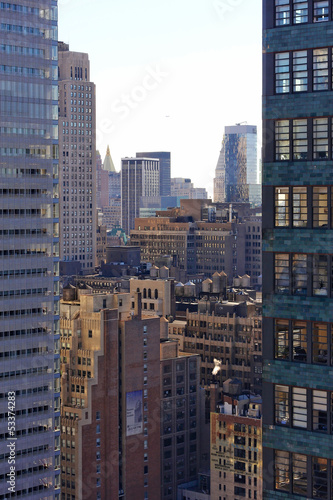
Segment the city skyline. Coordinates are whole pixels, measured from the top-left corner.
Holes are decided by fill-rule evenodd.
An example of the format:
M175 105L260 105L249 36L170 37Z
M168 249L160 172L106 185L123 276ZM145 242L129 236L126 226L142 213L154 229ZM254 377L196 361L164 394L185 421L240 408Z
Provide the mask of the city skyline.
M115 6L100 0L92 11L87 1L80 2L80 15L76 13L78 1L62 0L59 4L59 39L71 45L71 50L90 53L92 79L96 84L97 114L97 146L103 157L109 143L115 166L119 172L122 157L134 156L136 151L170 151L172 156L171 176L190 177L196 187L206 187L212 197L214 173L225 126L245 121L258 126L259 152L261 144L261 3L254 0L219 0L187 2L153 2L146 0L139 6L132 0ZM92 38L85 35L94 23L98 26Z

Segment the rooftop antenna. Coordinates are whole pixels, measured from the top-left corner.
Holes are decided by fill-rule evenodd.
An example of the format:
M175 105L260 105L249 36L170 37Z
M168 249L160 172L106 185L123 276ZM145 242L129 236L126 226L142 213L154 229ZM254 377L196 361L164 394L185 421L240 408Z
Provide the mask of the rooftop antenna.
M246 121L242 121L244 122L236 123L236 126L239 126L244 124L248 124L248 122Z

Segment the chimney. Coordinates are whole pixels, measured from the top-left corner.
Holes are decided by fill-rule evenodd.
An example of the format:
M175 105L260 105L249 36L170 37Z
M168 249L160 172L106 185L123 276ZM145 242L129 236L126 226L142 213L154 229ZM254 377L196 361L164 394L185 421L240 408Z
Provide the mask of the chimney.
M141 292L135 292L134 299L134 316L138 317L139 320L141 320L142 314L142 303Z
M210 388L210 412L216 412L216 411L217 404L219 400L219 387L217 383L211 383Z

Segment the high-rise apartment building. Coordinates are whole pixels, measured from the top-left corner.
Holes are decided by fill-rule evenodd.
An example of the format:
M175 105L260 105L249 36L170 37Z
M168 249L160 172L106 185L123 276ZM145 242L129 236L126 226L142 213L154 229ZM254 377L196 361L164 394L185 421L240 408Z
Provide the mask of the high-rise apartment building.
M60 191L60 258L64 263L63 267L69 275L71 271L70 263L79 262L83 273L88 273L94 268L96 257L96 136L95 132L96 122L95 84L90 81L90 62L87 54L69 51L69 46L59 41L59 137L60 173L59 177Z
M160 475L160 317L146 317L141 310L140 293L135 293L133 298L128 294L95 293L91 290L81 290L70 287L65 288L61 308L62 406L61 411L61 484L63 498L73 500L118 499L131 500L135 498L145 498L160 499L161 486Z
M257 158L257 126L237 124L238 125L225 127L225 131L220 154L215 173L214 186L214 201L229 202L249 202L253 205L260 205L261 189L259 182L259 172Z
M145 152L143 153L136 153L136 158L152 158L159 159L160 163L160 196L171 196L171 156L170 152Z
M243 389L260 395L262 388L262 327L261 304L243 293L243 295L235 295L222 303L215 303L216 297L210 301L201 299L198 303L199 312L195 313L186 312L186 326L182 335L182 343L184 352L200 355L201 361L201 382L208 394L210 385L213 381L219 381L221 388L224 381L230 378L236 378L242 383ZM218 360L220 369L217 374L213 376L214 360ZM206 289L206 281L202 286ZM179 338L178 334L172 338Z
M199 449L201 425L200 416L200 356L180 353L177 341L168 339L168 322L164 319L166 330L165 339L161 340L160 350L161 354L161 404L162 408L161 429L161 478L162 492L161 499L166 500L176 500L178 496L177 488L182 484L196 481L199 468L200 449Z
M332 269L333 215L332 96L332 1L265 0L263 4L264 74L263 119L264 140L263 157L263 228L264 242L263 265L263 328L264 380L263 395L264 499L300 498L333 498L333 438L332 431L333 403L332 380L333 346Z
M262 500L262 437L261 398L255 396L245 397L247 396L236 397L224 395L221 403L217 404L217 409L210 414L211 424L211 499L238 500L245 498L257 500Z
M29 0L17 3L0 2L0 76L0 209L1 219L0 238L0 319L1 369L0 422L1 430L0 459L0 498L60 499L60 379L59 340L59 238L58 155L58 89L57 2L53 0Z
M123 158L121 172L121 199L122 209L121 213L122 227L128 236L135 225L135 218L139 217L140 209L140 203L141 197L154 197L160 195L160 165L158 159L142 158Z

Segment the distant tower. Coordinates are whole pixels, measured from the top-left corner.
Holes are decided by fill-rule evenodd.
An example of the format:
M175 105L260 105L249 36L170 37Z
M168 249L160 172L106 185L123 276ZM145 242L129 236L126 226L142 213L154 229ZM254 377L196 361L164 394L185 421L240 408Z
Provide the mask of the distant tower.
M222 147L217 164L215 171L214 186L214 203L221 202L225 202L225 157L224 142L222 142Z
M257 157L257 126L237 124L238 125L225 127L221 153L216 170L216 176L214 180L214 201L237 202L249 202L254 205L260 204L260 192L259 175ZM225 196L223 201L223 182Z
M139 217L140 211L140 205L141 197L152 197L160 195L160 165L158 159L142 158L122 158L121 181L121 196L122 210L121 214L122 226L128 236L135 225L135 218Z
M111 155L109 146L108 144L106 154L103 165L103 169L110 172L116 172L113 161Z
M108 205L108 200L109 196L108 191L108 173L103 168L102 158L98 150L96 156L96 206L101 209L103 206Z
M159 159L160 163L160 196L171 196L171 156L170 152L144 152L142 153L136 153L136 158L152 158Z
M111 155L109 146L107 146L107 150L103 166L103 170L108 173L108 202L104 206L108 205L110 207L113 203L115 198L119 198L121 194L121 185L120 172L117 172L114 165Z
M96 139L95 128L96 117L95 104L95 84L90 81L90 65L88 54L69 51L68 45L59 42L59 155L61 162L59 171L60 183L60 258L64 263L65 273L72 272L69 262L79 262L84 273L92 272L95 264L96 238Z

